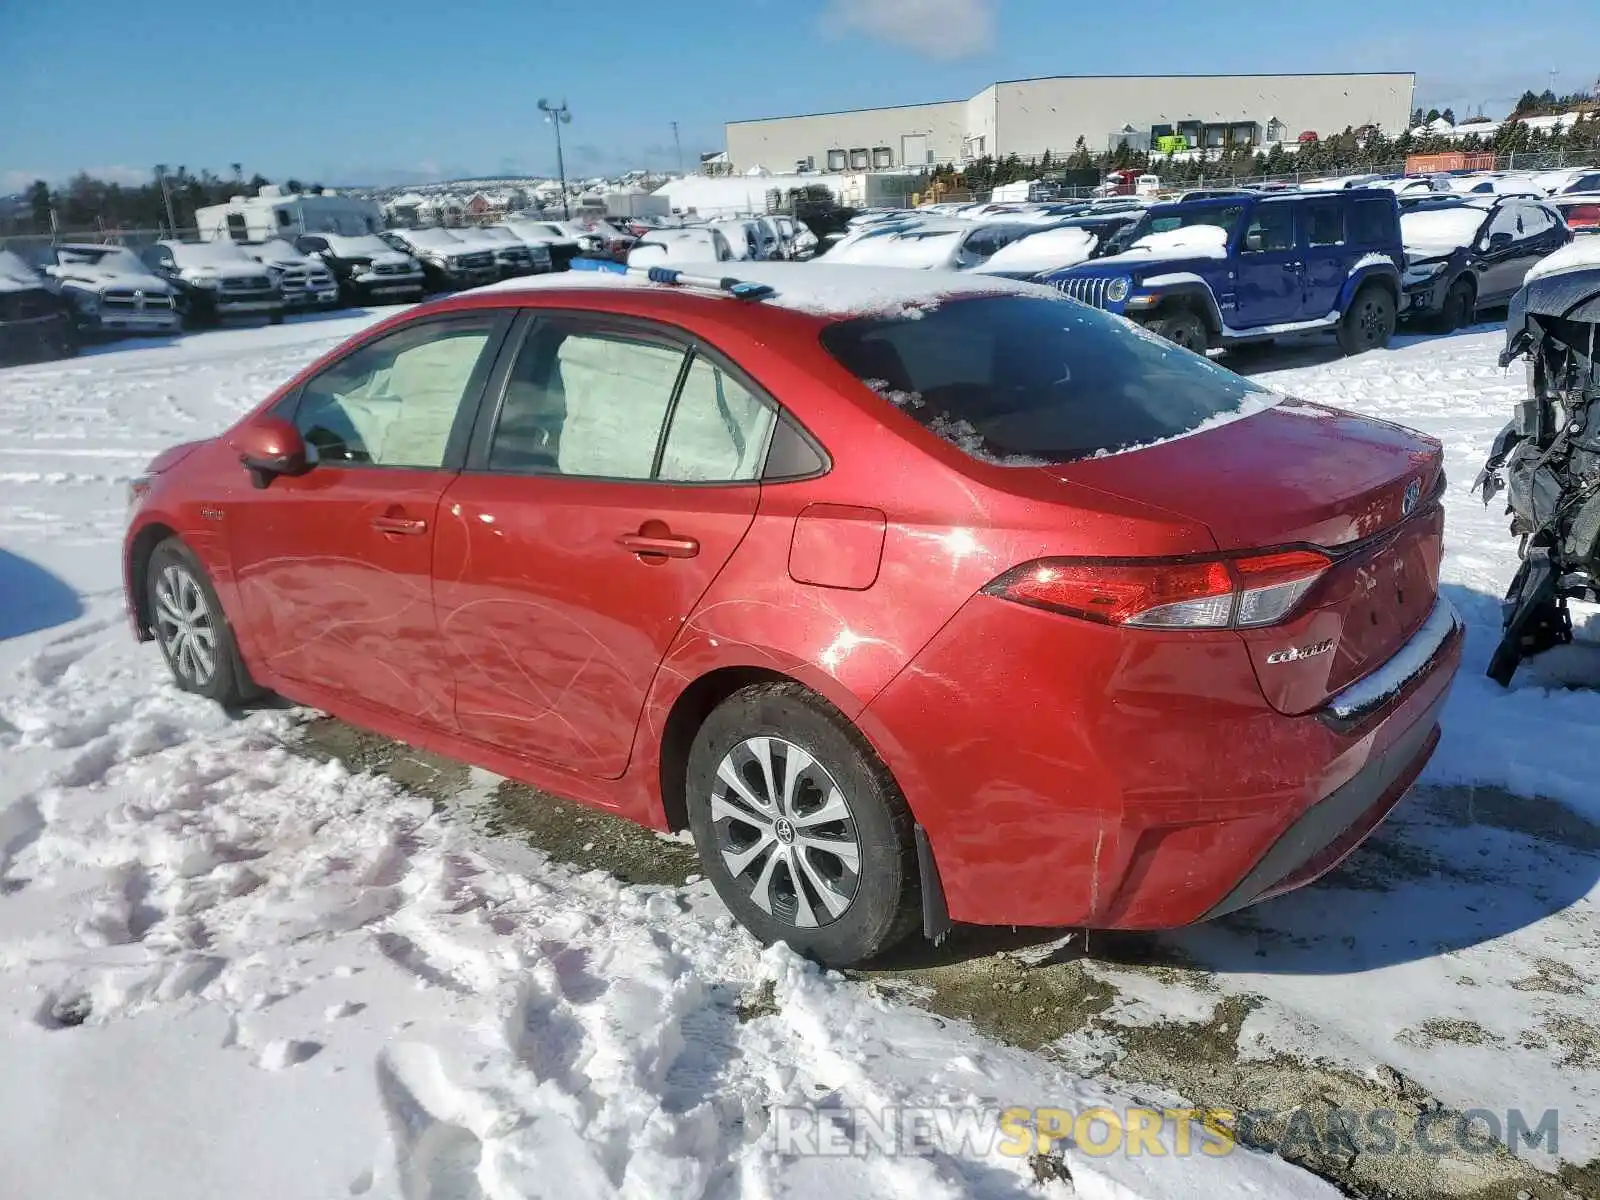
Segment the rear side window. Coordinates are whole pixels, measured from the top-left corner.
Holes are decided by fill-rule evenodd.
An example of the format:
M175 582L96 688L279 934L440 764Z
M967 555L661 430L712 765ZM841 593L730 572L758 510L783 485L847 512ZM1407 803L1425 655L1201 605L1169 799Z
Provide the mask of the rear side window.
M727 482L751 480L759 476L776 415L772 409L708 358L697 355L690 364L674 409L657 476L660 480L690 482Z
M1356 245L1383 245L1398 240L1395 215L1390 205L1381 198L1354 200L1349 206L1349 240Z
M1307 245L1314 247L1336 245L1344 242L1344 206L1335 200L1310 203L1303 208L1307 231Z
M1071 460L1180 436L1211 418L1237 411L1248 397L1268 395L1267 389L1106 313L1070 301L1028 296L989 296L951 300L914 318L863 318L834 324L821 333L822 344L838 361L891 404L976 458L1010 465Z
M645 481L651 477L657 447L684 357L681 347L608 331L580 332L552 323L527 337L511 369L489 458L490 469Z

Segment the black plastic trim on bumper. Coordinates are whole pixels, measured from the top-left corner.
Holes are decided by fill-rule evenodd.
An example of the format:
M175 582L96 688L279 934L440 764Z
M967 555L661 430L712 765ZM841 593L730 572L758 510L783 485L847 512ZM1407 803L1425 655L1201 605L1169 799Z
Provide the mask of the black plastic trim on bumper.
M1209 920L1247 907L1280 882L1298 871L1356 824L1413 765L1438 726L1437 718L1449 692L1447 688L1437 697L1427 711L1381 756L1368 764L1358 774L1310 808L1281 835L1237 886L1197 920Z

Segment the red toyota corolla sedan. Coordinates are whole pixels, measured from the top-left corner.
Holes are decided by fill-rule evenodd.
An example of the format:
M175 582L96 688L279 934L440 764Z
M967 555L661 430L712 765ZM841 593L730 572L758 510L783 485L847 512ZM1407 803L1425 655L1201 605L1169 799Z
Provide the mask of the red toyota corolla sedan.
M414 309L369 329L304 371L222 436L165 452L138 482L124 557L136 634L158 642L181 688L233 705L264 688L391 736L662 829L691 829L707 873L731 911L754 933L838 965L874 956L917 926L937 937L953 922L1160 929L1213 917L1313 880L1351 851L1400 798L1431 754L1463 633L1438 584L1442 533L1440 444L1403 428L1276 396L1223 368L1044 289L939 273L743 262L738 291L584 272L521 280Z

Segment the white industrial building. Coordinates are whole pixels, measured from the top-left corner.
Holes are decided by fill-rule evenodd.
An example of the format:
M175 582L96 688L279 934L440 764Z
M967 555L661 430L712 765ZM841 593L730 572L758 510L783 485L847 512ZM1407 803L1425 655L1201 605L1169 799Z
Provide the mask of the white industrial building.
M726 125L727 153L736 174L760 167L775 172L842 172L959 164L981 157L1068 155L1080 139L1095 153L1124 144L1136 150L1174 145L1159 139L1183 137L1189 148L1295 144L1304 132L1322 136L1370 125L1395 134L1407 128L1412 110L1415 73L1359 73L1231 76L1065 76L998 82L965 100L731 122Z

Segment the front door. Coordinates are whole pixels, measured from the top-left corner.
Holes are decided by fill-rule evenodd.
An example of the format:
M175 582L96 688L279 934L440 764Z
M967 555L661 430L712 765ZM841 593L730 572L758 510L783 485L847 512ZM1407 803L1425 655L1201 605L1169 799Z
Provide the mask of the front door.
M759 476L776 410L710 353L644 323L557 316L531 321L509 372L494 427L445 496L433 574L441 632L457 682L456 711L460 732L512 752L604 779L623 774L650 683L684 622L750 528L759 498Z
M1515 202L1504 202L1496 209L1486 229L1480 235L1484 240L1480 245L1483 266L1479 282L1479 307L1506 303L1521 285L1531 264L1529 253L1529 240L1522 228L1521 205Z
M254 653L274 675L289 683L346 696L440 728L453 728L453 683L441 653L431 594L431 567L440 498L463 460L472 416L505 321L498 313L417 322L357 348L303 384L288 414L315 453L317 462L304 476L274 478L267 488L245 492L225 516L239 591Z
M1304 264L1296 245L1295 204L1268 200L1255 204L1250 213L1236 262L1236 312L1231 323L1241 328L1253 328L1295 321L1301 318Z

